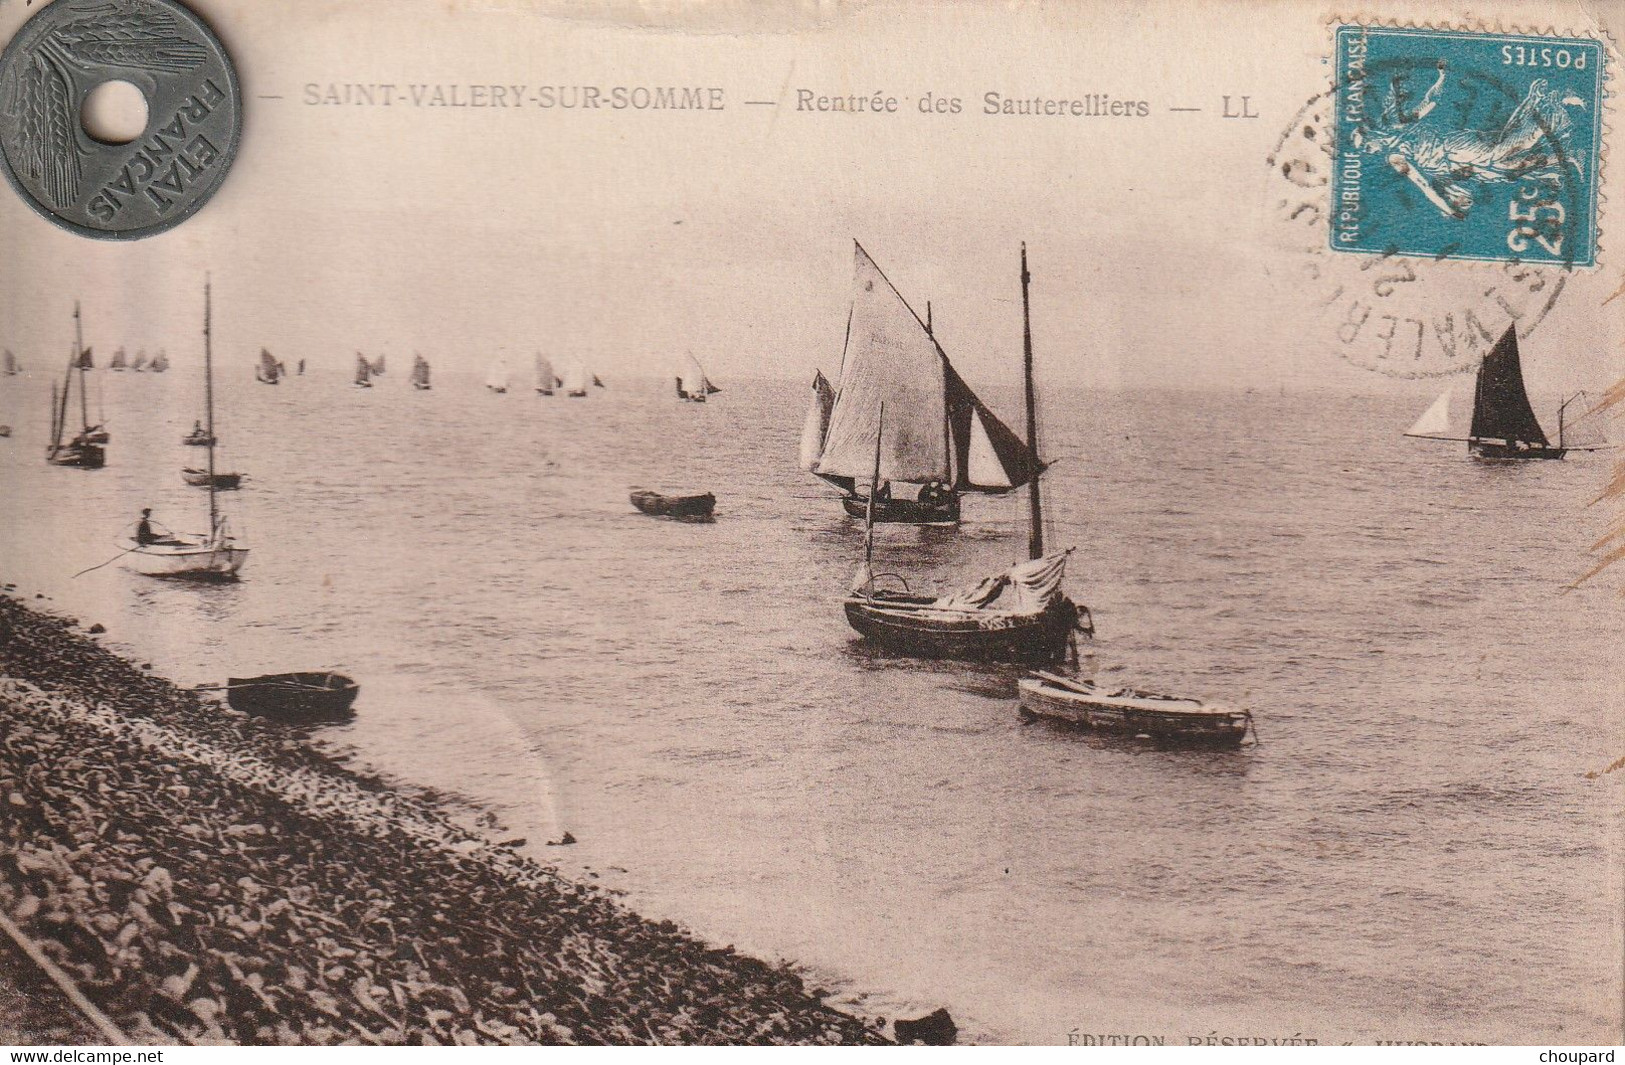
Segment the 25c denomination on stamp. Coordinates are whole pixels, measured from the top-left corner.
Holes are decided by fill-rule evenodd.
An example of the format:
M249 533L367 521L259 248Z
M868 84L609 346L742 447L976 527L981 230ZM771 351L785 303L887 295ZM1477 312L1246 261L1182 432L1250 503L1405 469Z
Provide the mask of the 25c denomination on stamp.
M1605 57L1600 41L1576 38L1343 24L1335 33L1334 157L1328 237L1332 251L1589 267L1595 263Z

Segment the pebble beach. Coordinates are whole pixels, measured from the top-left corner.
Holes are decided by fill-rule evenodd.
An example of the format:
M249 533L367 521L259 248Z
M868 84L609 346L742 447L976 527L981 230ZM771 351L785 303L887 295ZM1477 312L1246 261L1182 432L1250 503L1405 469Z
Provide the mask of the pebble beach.
M882 1022L837 1011L794 970L703 943L674 924L643 919L602 889L571 881L516 849L463 829L431 796L412 795L334 762L297 733L184 690L103 648L73 621L0 597L0 907L133 1042L171 1044L862 1044L887 1042ZM12 1034L22 1041L58 1042L76 1021L54 1014L48 990L24 985L0 990L31 1007Z

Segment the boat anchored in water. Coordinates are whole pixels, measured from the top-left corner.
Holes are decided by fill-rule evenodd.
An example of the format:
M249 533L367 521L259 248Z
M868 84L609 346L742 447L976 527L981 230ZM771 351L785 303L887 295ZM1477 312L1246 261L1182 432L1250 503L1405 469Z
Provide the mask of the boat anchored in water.
M121 372L128 368L128 361L124 347L121 346L116 349L108 366L109 370Z
M1403 435L1410 437L1468 443L1471 456L1486 461L1562 459L1568 451L1604 450L1610 447L1591 423L1575 429L1568 424L1567 408L1586 397L1582 391L1564 399L1557 410L1558 438L1555 445L1549 440L1533 410L1524 383L1515 324L1508 327L1490 353L1481 362L1477 371L1471 424L1466 436L1452 435L1451 410L1452 389L1446 389Z
M1041 470L1029 446L1004 425L969 388L950 363L927 320L921 320L862 247L855 242L854 290L839 385L832 395L816 381L801 448L804 468L844 490L843 505L849 515L885 523L952 525L958 521L963 493L1004 494L1030 482ZM877 413L882 402L891 413L892 429L885 442L879 478L858 492L858 481L868 475L868 453L876 437ZM815 441L810 428L815 420L824 428Z
M54 381L52 387L52 441L47 450L46 460L53 465L97 470L105 465L106 429L89 424L85 374L94 365L91 350L83 347L80 308L76 301L74 313L75 325L75 345L68 361L66 377L59 396ZM76 376L79 383L81 429L70 439L64 440L67 426L69 400Z
M361 353L357 351L357 361L354 385L360 388L371 388L372 366Z
M267 349L262 348L259 357L255 372L256 380L269 385L277 385L285 372L283 365L271 355Z
M499 360L492 365L488 371L485 382L487 388L494 393L502 394L508 392L509 382L509 373L505 361Z
M430 382L430 364L419 354L415 354L411 380L414 390L429 390L433 387Z
M680 365L675 379L676 395L679 400L705 404L709 396L722 391L709 380L697 359L690 353L685 356Z
M534 364L534 389L538 394L548 396L554 395L556 390L563 385L563 380L556 375L551 360L538 352L535 357Z
M149 367L150 371L156 373L166 372L170 364L167 355L163 349L160 349L153 359Z
M641 512L649 515L697 522L713 520L715 498L712 493L662 493L634 486L630 490L630 502Z
M21 367L13 352L9 349L5 349L0 355L0 372L7 376L12 376L21 372Z
M1192 745L1239 746L1253 726L1252 712L1207 704L1202 701L1126 688L1111 689L1037 670L1032 677L1018 681L1021 711L1026 715L1049 718L1087 727L1102 732Z
M211 289L206 281L203 334L204 354L206 419L205 428L209 438L206 470L209 507L209 529L207 533L175 534L145 543L138 535L126 541L125 565L142 575L203 581L235 581L249 551L232 535L217 502L218 486L215 482L214 410L212 380Z
M1094 633L1088 609L1073 602L1061 589L1071 548L1056 553L1045 552L1038 452L1026 252L1023 244L1021 277L1024 321L1024 371L1028 441L1021 447L1031 461L1032 472L1026 483L1029 491L1029 559L964 591L942 597L915 594L901 575L874 572L873 561L876 492L868 495L865 534L865 560L856 585L843 604L850 626L870 640L892 652L917 657L1019 662L1054 663L1065 657L1076 632ZM878 399L871 483L882 483L890 403ZM889 576L903 585L902 592L877 589L877 582ZM866 258L860 248L860 277Z

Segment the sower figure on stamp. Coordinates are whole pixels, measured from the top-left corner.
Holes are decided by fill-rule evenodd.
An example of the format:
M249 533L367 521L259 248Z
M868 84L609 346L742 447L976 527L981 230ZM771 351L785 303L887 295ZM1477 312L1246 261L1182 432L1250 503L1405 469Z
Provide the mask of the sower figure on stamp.
M1399 78L1393 79L1386 94L1379 127L1368 132L1354 131L1355 144L1368 154L1385 153L1387 164L1414 184L1441 213L1461 221L1475 202L1468 185L1474 182L1510 182L1530 178L1554 184L1562 179L1564 167L1573 167L1577 176L1584 176L1583 159L1569 150L1568 139L1573 127L1567 107L1584 107L1584 101L1572 95L1560 97L1544 78L1532 81L1524 98L1498 131L1441 128L1424 122L1437 105L1447 77L1446 64L1440 60L1436 78L1413 113L1404 109Z

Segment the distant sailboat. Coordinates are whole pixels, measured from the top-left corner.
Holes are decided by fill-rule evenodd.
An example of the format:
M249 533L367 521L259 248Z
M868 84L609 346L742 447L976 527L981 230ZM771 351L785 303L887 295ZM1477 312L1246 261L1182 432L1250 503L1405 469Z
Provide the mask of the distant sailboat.
M1060 589L1071 550L1045 554L1040 479L1043 467L1035 458L1027 483L1029 498L1029 559L956 594L937 598L912 592L903 577L873 572L874 528L879 502L873 493L866 502L865 557L856 585L843 603L849 624L866 638L892 652L916 657L1050 663L1063 659L1076 631L1094 632L1087 608L1077 605ZM1026 453L1035 457L1038 452L1026 252L1023 244L1021 260L1024 348L1023 363L1027 421ZM890 403L881 398L875 410L871 483L882 481L886 433L894 431ZM876 583L889 576L903 585L902 591L881 591ZM914 415L903 409L897 423L907 432Z
M125 564L142 575L205 581L235 581L249 551L230 532L216 501L220 487L215 462L210 285L205 282L204 349L206 430L210 438L207 469L199 472L205 474L209 501L209 529L208 533L176 534L146 544L131 537L124 557Z
M356 387L367 388L372 387L371 381L372 371L371 366L364 356L357 352L357 359L356 374L354 382Z
M84 377L87 367L92 364L91 351L82 346L80 309L76 302L74 311L75 327L75 344L69 359L64 383L59 395L54 383L52 390L52 442L47 451L47 461L53 465L93 469L105 466L105 450L97 439L99 426L91 426L88 419L88 402ZM74 380L78 377L82 428L71 439L64 441L67 426L68 408Z
M1595 433L1574 434L1568 425L1566 414L1569 407L1586 396L1583 392L1565 398L1558 408L1558 438L1555 445L1546 436L1528 398L1522 374L1516 326L1509 326L1490 353L1481 361L1476 378L1472 420L1466 436L1453 435L1450 417L1452 390L1447 388L1403 435L1411 437L1468 443L1471 456L1490 461L1544 459L1562 459L1568 451L1602 450L1609 446Z
M167 371L169 367L169 360L163 349L160 349L150 365L151 372L160 373Z
M676 375L676 394L678 399L699 403L705 403L708 396L720 392L720 389L710 382L697 359L691 354L687 354L681 362Z
M143 372L146 370L148 361L144 349L139 349L134 361L130 366L131 372Z
M420 354L415 354L414 363L411 378L412 386L417 390L430 390L432 386L430 382L430 365Z
M892 419L881 466L874 521L913 524L953 524L959 520L962 493L1004 494L1027 483L1042 470L1030 447L1001 422L969 388L950 363L927 322L919 318L862 247L855 242L854 294L840 379L817 460L810 471L844 490L843 507L853 517L867 517L869 485L859 494L857 483L870 477L868 454L876 438L879 406L884 402ZM894 484L919 485L913 498L892 498Z
M594 379L588 372L583 362L576 358L567 366L560 385L565 391L566 396L570 398L582 398L586 396L591 383Z
M266 349L262 348L260 353L255 375L257 380L264 384L277 385L284 372L281 364Z
M3 367L3 373L8 376L19 374L21 368L13 352L9 349L5 349L2 356L0 356L0 367Z
M108 370L119 371L123 371L127 369L128 365L125 349L121 346L116 349L108 366Z
M591 376L591 383L592 387L603 389L606 387L603 381L595 374Z
M385 356L381 354L370 364L370 368L372 376L382 376L385 372Z
M301 358L297 364L297 375L304 376L306 363L305 359Z
M487 388L496 393L506 393L509 385L509 374L506 364L503 360L499 360L492 365L488 371L485 382Z
M85 348L79 357L77 364L77 368L83 371L88 371L95 368L92 350L89 348ZM77 330L77 312L76 314L76 332Z
M555 394L555 390L562 385L562 381L556 374L549 358L538 353L535 357L535 390L538 394L551 396Z

